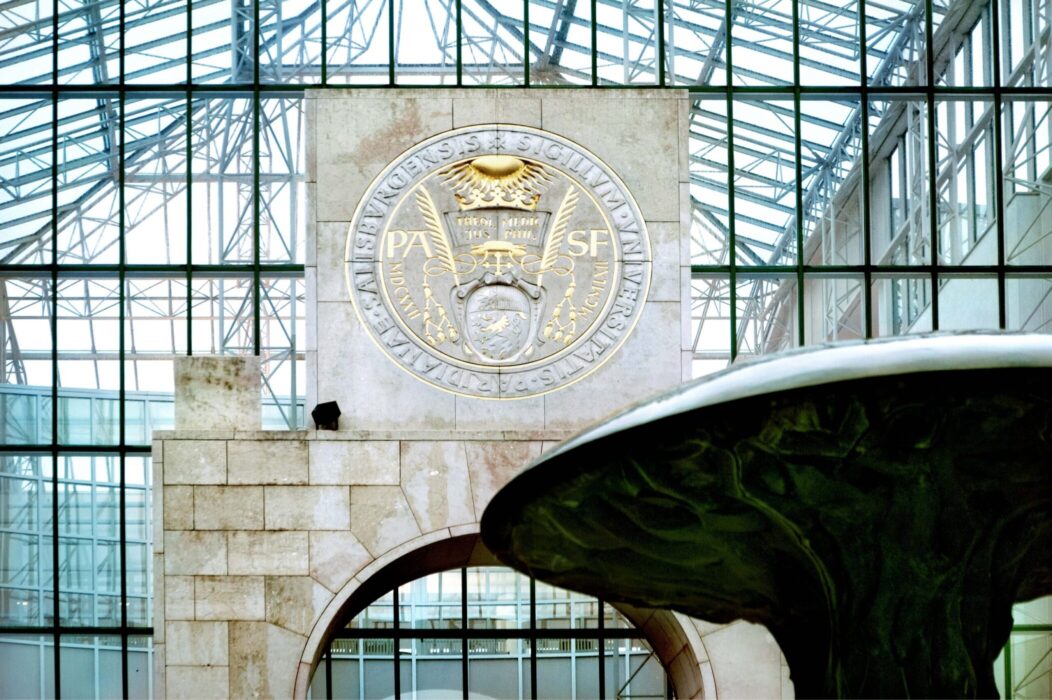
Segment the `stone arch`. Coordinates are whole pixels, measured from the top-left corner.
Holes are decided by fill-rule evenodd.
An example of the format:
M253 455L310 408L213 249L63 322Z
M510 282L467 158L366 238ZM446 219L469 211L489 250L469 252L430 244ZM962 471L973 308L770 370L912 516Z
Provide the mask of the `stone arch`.
M318 617L305 645L297 667L293 698L304 700L314 671L318 664L330 634L347 616L365 607L394 586L432 573L465 566L496 565L501 564L481 542L476 524L470 528L457 528L457 534L442 530L418 537L391 549L358 571L330 600ZM715 697L715 686L707 653L700 635L688 618L671 611L644 609L619 604L614 606L643 631L669 676L679 698Z

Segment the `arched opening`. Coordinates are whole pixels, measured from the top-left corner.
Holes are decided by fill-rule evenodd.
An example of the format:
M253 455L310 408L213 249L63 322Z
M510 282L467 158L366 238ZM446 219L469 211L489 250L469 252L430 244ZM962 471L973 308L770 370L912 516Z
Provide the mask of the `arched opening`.
M308 691L310 698L466 697L475 698L660 698L677 697L676 688L690 689L678 697L695 696L702 683L697 659L672 613L653 613L667 618L660 624L650 624L650 611L620 610L600 600L535 581L499 564L472 534L423 547L393 561L363 582L346 598L314 652L314 667ZM670 658L669 649L693 662Z

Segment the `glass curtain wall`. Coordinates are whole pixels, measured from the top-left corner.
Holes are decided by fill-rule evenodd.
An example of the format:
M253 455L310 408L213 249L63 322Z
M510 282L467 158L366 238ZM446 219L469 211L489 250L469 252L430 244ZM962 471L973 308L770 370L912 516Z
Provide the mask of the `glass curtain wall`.
M390 590L346 622L328 641L309 689L313 700L328 698L438 697L527 698L671 698L665 672L643 635L616 610L594 598L546 585L503 567L471 567L429 575Z
M172 427L172 358L193 353L260 354L266 427L302 427L305 221L304 89L393 86L685 88L690 93L689 169L694 375L720 370L738 358L813 343L967 327L1052 331L1052 10L1048 0L558 0L377 0L356 4L337 0L21 0L0 5L0 544L0 695L148 695L150 615L149 439L153 429ZM1047 653L1005 653L1006 693L1050 695ZM1035 606L1012 640L1032 650L1048 644L1048 609Z

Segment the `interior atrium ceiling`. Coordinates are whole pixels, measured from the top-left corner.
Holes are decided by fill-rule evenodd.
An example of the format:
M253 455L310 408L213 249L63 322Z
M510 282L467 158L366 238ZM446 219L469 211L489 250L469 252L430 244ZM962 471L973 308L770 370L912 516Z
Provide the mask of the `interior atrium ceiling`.
M903 171L912 190L937 207L954 186L962 152L998 118L1003 95L1040 95L1049 85L1049 2L1002 2L995 18L988 3L966 1L674 0L662 12L654 0L461 0L271 1L185 0L9 1L0 4L0 81L8 86L0 101L0 261L9 270L51 264L121 270L125 280L63 279L54 291L45 275L6 282L3 382L46 386L49 377L34 377L33 359L50 360L50 340L12 325L12 317L36 318L49 292L76 348L60 341L57 353L96 363L120 359L111 325L128 320L123 356L132 362L128 391L166 390L164 383L138 382L138 363L186 352L261 352L274 398L302 393L296 382L305 217L303 88L320 85L580 85L683 86L692 89L690 150L696 358L702 371L742 353L762 352L803 342L803 268L818 264L845 275L824 289L825 339L870 335L850 309L872 286L872 266L912 263L923 277L929 264L954 263L929 215L886 251L860 242L870 236L868 185L873 163L910 129L936 165ZM976 99L956 144L946 142L946 124L929 118L938 88ZM1047 149L1047 109L1039 109L1029 135L1001 140L1027 157ZM57 382L90 389L107 389L104 368L82 366L89 379ZM921 308L937 290L910 291ZM282 415L291 425L301 421L294 403ZM1032 187L1049 189L1035 170Z

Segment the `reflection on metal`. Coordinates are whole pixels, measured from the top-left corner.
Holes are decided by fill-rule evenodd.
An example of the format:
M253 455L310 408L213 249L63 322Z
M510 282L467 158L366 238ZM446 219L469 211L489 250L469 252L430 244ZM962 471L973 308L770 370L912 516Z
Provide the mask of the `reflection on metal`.
M768 626L787 658L799 697L988 697L997 693L993 662L1010 635L1012 604L1052 594L1049 580L1052 495L1052 449L1045 426L1052 412L1052 343L1040 335L936 335L805 349L739 365L629 409L563 444L503 487L487 507L480 524L484 542L502 561L543 581L634 605L669 608L716 623L744 619Z
M872 320L865 262L906 267L931 265L935 240L940 264L959 265L981 236L1003 230L993 186L995 83L1008 88L1049 87L1049 20L1036 6L1001 7L1000 75L993 76L993 17L984 3L932 2L930 31L924 5L906 1L866 4L864 16L855 3L725 3L721 0L664 4L601 0L593 7L579 1L494 3L483 0L382 2L195 2L188 16L183 2L59 3L56 19L48 2L10 4L0 14L0 65L8 81L26 87L99 85L114 91L94 96L63 93L57 105L38 91L15 96L0 107L0 163L4 168L2 259L6 264L49 263L55 237L57 263L117 263L123 225L127 261L179 267L188 258L196 264L256 264L255 239L260 243L259 265L299 264L304 176L299 89L316 84L658 84L708 87L693 104L690 147L695 264L720 269L721 280L695 282L695 357L709 362L821 340L885 334ZM242 306L213 305L225 319L214 352L263 352L269 377L284 383L271 394L289 394L299 349L291 346L296 294L262 275L260 293L246 294ZM1047 130L1047 103L1005 104L1005 215L1019 196L1037 195L1043 204L1018 224L1026 233L1007 247L1006 262L1023 262L1046 235L1039 222L1052 197L1041 177L1042 129ZM883 176L882 162L897 155L904 161L901 195L887 205L904 212L887 247L864 224L861 182ZM930 136L924 94L960 86L982 96L957 117L944 109L934 170L924 167ZM923 279L887 282L898 315L889 329L911 329L932 300L936 282L922 271ZM821 283L821 326L804 319L798 269L818 264L852 268L839 280ZM776 89L793 84L835 87L837 94L803 94L797 108L791 93L740 95L729 116L723 99L728 73L734 85ZM918 98L860 101L858 85L866 77L871 90L916 85ZM186 93L175 85L188 80L194 85L238 88L228 96ZM125 179L123 224L116 189L121 146ZM734 316L734 334L724 343L717 328ZM260 92L272 84L288 86L293 96ZM862 174L862 141L868 140L868 171ZM941 214L934 227L927 212L934 201ZM17 377L17 341L7 353ZM52 224L52 168L58 176ZM160 85L157 92L134 93L138 85ZM275 320L261 325L257 344L256 315ZM726 267L738 268L735 282L726 279ZM172 316L172 335L186 335ZM189 219L195 243L185 241ZM925 52L929 30L935 50ZM53 108L60 120L49 130Z

